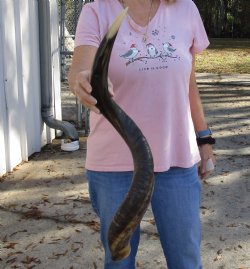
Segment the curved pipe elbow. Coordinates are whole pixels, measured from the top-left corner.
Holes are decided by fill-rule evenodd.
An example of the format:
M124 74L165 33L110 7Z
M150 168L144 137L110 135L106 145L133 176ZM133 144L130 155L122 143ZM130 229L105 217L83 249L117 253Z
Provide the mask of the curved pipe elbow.
M52 116L43 116L43 120L46 124L47 125L51 128L57 129L62 131L66 136L68 138L73 142L79 140L79 136L78 133L75 128L73 124L70 123L65 121L61 121L56 119Z

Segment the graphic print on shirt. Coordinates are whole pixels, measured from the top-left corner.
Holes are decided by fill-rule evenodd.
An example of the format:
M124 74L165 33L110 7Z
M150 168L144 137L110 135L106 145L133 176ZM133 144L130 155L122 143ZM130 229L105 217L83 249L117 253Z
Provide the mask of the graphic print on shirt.
M140 51L137 48L135 44L132 44L128 50L129 51L127 51L123 54L119 56L122 57L130 61L131 62L135 61L134 60L134 59Z
M141 64L147 65L149 61L156 61L156 70L160 65L160 64L164 63L164 69L169 67L165 64L170 60L175 61L180 59L177 53L177 49L175 46L175 35L172 35L164 40L160 40L158 37L159 33L159 29L156 29L151 32L152 39L151 37L151 42L144 44L140 47L136 40L137 38L134 39L134 43L130 43L124 42L124 46L125 44L129 48L119 55L122 58L124 58L126 66L139 61ZM133 33L131 32L128 34L133 38Z

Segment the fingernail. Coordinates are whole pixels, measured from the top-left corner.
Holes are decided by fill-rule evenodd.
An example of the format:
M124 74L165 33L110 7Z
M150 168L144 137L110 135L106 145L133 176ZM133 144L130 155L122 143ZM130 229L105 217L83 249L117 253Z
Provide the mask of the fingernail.
M92 106L91 109L92 111L98 114L100 114L100 110L95 106Z
M97 101L92 95L90 101L93 105L96 105L97 103Z

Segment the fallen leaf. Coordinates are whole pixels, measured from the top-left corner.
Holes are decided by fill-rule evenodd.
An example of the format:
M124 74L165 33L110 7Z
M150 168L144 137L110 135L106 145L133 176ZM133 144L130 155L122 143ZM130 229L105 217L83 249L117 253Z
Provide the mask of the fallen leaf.
M149 222L149 223L153 225L155 225L156 224L155 219L151 219L147 221Z
M9 249L14 249L16 244L17 244L19 243L11 242L10 243L9 242L7 246L4 246L4 248Z
M49 203L50 203L50 201L47 197L43 197L42 199L44 204Z
M10 208L14 208L14 209L19 205L16 203L12 203L14 204L10 204L7 206L10 210Z
M222 249L218 250L217 253L218 255L222 254L223 250L222 252Z
M222 255L217 255L214 259L214 261L218 261L222 259Z
M10 237L11 237L16 234L18 233L27 232L27 230L20 230L22 231L18 231L11 234Z
M73 248L72 250L74 253L78 251L80 248L79 247L77 248Z
M53 256L48 257L48 259L58 259L62 256L65 256L68 252L68 250L67 250L63 253L55 253L57 254L53 253Z
M93 230L97 232L101 231L100 230L100 224L97 222L93 220L91 221L89 221L85 223L85 224Z
M42 212L37 208L33 208L27 211L23 214L24 218L40 219L42 215Z
M15 257L11 259L6 261L7 264L11 264L15 262L16 262L17 258Z
M5 243L9 240L6 238L8 238L6 234L2 240L4 244Z
M27 269L31 269L37 266L35 265L31 265L33 266L28 266Z
M53 203L53 205L65 205L69 203L64 202L59 202L57 203Z
M239 226L238 225L234 223L230 224L229 224L225 227L230 227L231 228Z
M40 264L41 263L40 259L34 257L26 256L24 260L20 262L24 264L29 264L33 262L33 263Z
M25 251L26 250L34 244L35 243L31 243L29 244L25 247Z
M140 268L144 265L143 264L137 261L136 263L136 267Z
M7 254L7 256L8 258L15 255L21 254L24 252L18 251L16 252L11 252Z
M80 244L80 245L83 249L83 242L73 242L76 244Z
M220 239L219 237L220 241L224 241L227 240L227 239L221 236L220 235Z

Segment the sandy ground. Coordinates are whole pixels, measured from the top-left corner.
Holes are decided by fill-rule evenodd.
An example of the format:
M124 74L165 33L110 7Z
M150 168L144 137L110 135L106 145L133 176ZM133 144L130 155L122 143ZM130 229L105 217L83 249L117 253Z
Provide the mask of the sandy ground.
M99 238L99 223L91 208L84 171L84 165L86 149L86 137L82 136L80 140L80 150L73 152L63 152L60 148L60 139L56 139L52 145L48 145L39 153L34 154L29 161L19 166L11 173L0 179L0 269L15 268L93 269L103 268L103 251ZM207 117L217 139L215 150L217 161L216 170L210 178L203 182L203 196L201 208L201 216L203 228L202 253L204 269L250 269L250 86L250 79L248 75L241 77L224 77L201 75L199 79L202 97ZM142 222L142 233L136 268L147 269L167 269L162 252L150 208L149 208ZM63 89L63 118L73 121L77 118L74 113L75 105L74 97Z

